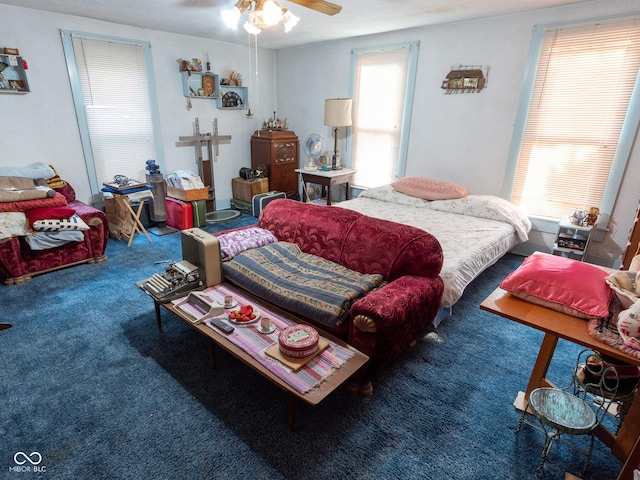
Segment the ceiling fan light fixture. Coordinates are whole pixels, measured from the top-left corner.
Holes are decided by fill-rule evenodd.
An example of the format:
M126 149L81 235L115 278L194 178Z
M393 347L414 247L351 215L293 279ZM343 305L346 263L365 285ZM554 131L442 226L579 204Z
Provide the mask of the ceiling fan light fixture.
M235 30L239 22L241 15L246 11L250 10L253 3L253 1L249 0L238 0L234 6L221 12L221 15L226 25Z
M276 24L282 20L282 9L276 1L270 0L266 0L263 5L262 16L264 21L267 25L272 26Z
M281 21L285 28L285 32L288 32L301 20L287 9L280 6L276 0L238 0L234 7L221 12L222 17L226 25L235 30L243 13L249 11L248 18L244 24L244 29L250 33L256 35Z
M262 30L255 25L254 20L254 14L252 11L249 15L249 19L244 23L244 29L249 33L255 35L259 34Z
M285 32L288 32L292 30L292 28L296 26L300 19L296 16L289 10L283 7L282 23L283 22L285 28Z
M229 9L225 10L224 9L221 13L224 23L235 31L237 29L238 23L242 13L238 7L235 6Z

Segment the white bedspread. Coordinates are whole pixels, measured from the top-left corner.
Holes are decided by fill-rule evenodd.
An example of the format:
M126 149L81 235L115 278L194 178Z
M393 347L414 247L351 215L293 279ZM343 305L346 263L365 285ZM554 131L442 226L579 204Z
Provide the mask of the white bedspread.
M494 263L518 243L526 241L532 225L527 216L511 203L501 198L488 195L469 195L460 199L450 200L427 201L397 192L388 185L367 190L355 199L341 203L337 206L357 211L367 215L413 226L425 230L433 235L440 241L444 254L444 263L441 275L444 281L445 287L441 305L447 308L456 303L462 295L466 286L485 269Z

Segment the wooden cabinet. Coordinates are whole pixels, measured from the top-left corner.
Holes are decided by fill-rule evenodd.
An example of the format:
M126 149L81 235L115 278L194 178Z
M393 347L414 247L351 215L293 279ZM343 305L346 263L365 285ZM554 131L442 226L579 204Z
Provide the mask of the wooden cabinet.
M640 204L636 212L636 216L630 232L628 243L623 256L621 270L628 270L632 259L636 255L640 252L640 227L639 223L640 211Z
M266 166L268 170L269 184L269 190L285 192L288 197L298 199L298 177L295 171L298 167L299 141L295 133L291 131L281 130L258 130L251 137L251 165L254 170L260 165Z

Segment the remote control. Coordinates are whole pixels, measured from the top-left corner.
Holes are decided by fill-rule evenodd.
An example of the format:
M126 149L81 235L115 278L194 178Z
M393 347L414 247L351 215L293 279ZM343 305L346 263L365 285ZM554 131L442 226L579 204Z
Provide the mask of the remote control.
M234 331L234 327L225 323L222 319L218 318L212 318L210 321L211 324L223 332L227 334L229 334Z

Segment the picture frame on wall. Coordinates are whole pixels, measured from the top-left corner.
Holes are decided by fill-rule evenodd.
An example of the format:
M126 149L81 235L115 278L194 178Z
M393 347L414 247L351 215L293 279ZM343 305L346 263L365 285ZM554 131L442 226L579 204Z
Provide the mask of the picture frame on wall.
M24 82L21 80L10 80L8 81L9 85L9 88L16 90L24 90Z
M472 89L478 88L478 80L480 80L476 77L474 78L464 78L463 83L463 88L474 88Z

